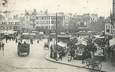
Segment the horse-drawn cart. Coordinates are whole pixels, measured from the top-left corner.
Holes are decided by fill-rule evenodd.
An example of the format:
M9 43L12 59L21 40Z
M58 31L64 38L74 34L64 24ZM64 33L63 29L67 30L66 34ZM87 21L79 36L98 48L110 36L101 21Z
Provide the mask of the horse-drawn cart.
M21 42L18 46L17 51L18 56L27 55L25 56L29 55L30 51L30 45L26 43L21 44Z

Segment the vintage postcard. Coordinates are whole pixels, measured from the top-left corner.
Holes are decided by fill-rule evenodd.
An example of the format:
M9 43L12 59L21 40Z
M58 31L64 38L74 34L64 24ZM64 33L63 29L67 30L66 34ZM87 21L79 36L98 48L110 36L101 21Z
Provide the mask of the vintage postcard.
M0 72L115 72L115 0L0 0Z

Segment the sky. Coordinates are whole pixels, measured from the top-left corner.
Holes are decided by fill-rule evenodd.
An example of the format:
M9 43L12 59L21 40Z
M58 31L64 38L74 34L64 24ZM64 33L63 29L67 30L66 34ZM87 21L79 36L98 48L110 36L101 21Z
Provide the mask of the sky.
M22 10L27 9L31 10L29 9L34 9L43 10L48 9L49 12L58 12L71 13L75 13L79 14L90 13L90 14L92 13L96 13L100 16L109 16L110 14L111 9L112 11L112 0L8 0L8 4L7 7L3 8L5 7L1 7L1 9L5 9L5 8L9 10ZM1 0L0 0L1 3L3 1Z

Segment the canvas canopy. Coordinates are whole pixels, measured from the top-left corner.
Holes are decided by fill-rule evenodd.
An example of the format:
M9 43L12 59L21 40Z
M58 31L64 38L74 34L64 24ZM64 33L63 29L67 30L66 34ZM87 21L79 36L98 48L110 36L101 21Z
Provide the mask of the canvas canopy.
M39 34L43 35L45 33L43 32L39 32Z
M67 47L67 43L61 42L61 41L56 44L62 47Z
M30 35L37 35L34 33L30 33Z
M29 35L29 33L24 33L21 35Z
M115 38L111 39L109 42L110 46L111 46L115 45Z
M104 36L96 35L93 37L98 38L104 38Z
M7 30L9 31L4 31L4 34L7 35L16 33L18 31Z
M74 45L82 45L87 46L87 43L85 42L81 42L83 43L77 43Z

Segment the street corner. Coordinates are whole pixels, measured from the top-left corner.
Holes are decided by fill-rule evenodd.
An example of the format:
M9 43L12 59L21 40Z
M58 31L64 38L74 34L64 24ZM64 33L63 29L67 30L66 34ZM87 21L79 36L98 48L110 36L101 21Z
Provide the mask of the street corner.
M59 61L61 60L56 61L55 59L51 58L50 57L48 53L45 57L45 59L51 62L57 63L70 66L81 68L89 69L87 67L78 65L72 64L71 62Z
M66 65L79 68L83 68L86 69L91 70L91 68L89 68L85 65L80 65L82 64L78 63L79 61L74 63L65 61L59 61L61 60L56 61L55 59L51 58L50 58L49 54L46 54L44 58L48 61L55 63ZM103 72L110 72L104 68L100 71ZM80 60L80 62L81 62L81 61ZM98 70L97 69L97 71L98 71Z

